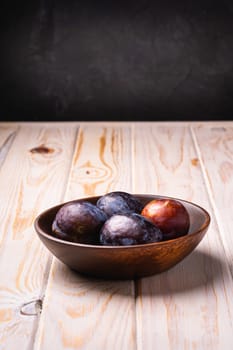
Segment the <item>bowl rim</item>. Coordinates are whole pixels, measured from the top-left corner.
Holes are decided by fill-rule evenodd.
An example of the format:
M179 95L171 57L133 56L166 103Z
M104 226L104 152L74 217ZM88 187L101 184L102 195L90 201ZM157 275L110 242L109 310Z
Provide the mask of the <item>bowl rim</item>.
M81 201L85 200L88 201L88 199L96 200L103 195L83 197L67 201L50 207L44 210L35 218L34 223L34 229L36 230L37 234L42 236L51 241L66 245L67 246L71 246L83 248L91 248L101 250L118 250L137 249L156 246L161 246L169 244L171 242L183 240L189 236L196 236L201 232L207 230L211 222L211 218L209 212L204 208L198 204L193 202L176 197L173 197L164 195L140 194L131 192L131 194L138 198L142 197L144 198L148 197L148 199L151 198L151 200L159 198L163 198L167 199L176 200L193 206L201 210L205 217L204 222L198 230L179 237L163 241L140 244L121 246L117 246L99 245L79 243L61 239L54 237L50 234L45 233L40 227L39 223L40 219L44 216L50 211L60 207L66 204L71 203L75 201Z

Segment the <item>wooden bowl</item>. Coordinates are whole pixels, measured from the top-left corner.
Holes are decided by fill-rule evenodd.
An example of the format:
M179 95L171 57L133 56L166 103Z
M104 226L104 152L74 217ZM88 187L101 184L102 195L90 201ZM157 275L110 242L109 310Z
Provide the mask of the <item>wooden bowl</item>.
M35 230L41 240L50 252L66 265L80 273L94 277L113 279L132 279L157 274L169 269L178 263L194 250L204 236L210 224L210 216L206 210L195 204L181 199L164 196L136 194L135 195L144 205L153 199L160 198L166 198L175 199L181 202L187 208L190 218L190 227L187 235L177 238L161 242L144 244L129 246L106 246L75 243L55 238L52 233L51 226L57 212L64 203L53 207L41 213L36 219L34 223ZM84 199L95 204L99 197L89 197ZM80 198L80 202L85 198Z

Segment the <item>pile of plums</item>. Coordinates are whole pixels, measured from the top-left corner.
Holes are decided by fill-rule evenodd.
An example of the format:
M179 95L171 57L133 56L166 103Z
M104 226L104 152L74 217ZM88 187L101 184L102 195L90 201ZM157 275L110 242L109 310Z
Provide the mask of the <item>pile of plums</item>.
M123 246L156 242L176 238L184 235L188 233L190 223L189 219L189 215L186 209L178 200L172 199L160 198L151 200L144 206L137 197L132 194L121 191L114 191L106 194L100 197L95 204L88 202L88 199L74 201L64 204L58 211L52 223L52 231L55 237L69 241L87 244L96 244L116 246Z

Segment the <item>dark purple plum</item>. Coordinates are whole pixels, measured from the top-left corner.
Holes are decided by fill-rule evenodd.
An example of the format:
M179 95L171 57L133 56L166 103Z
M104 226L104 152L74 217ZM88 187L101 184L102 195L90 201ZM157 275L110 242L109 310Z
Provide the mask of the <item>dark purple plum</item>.
M102 245L123 246L141 244L156 242L163 240L163 235L160 229L153 224L153 223L142 216L135 213L131 213L126 215L121 215L117 214L110 217L103 225L100 231L100 242Z
M70 240L68 241L90 244L95 244L99 242L99 233L100 229L107 218L106 214L102 211L95 205L89 202L85 201L74 201L63 205L59 210L56 215L52 225L52 231L55 237L65 240Z
M134 196L133 195L126 192L120 191L116 191L114 192L110 192L104 195L99 198L96 204L98 208L105 212L108 217L110 217L115 214L128 214L132 212L139 213L141 213L143 206L141 202Z

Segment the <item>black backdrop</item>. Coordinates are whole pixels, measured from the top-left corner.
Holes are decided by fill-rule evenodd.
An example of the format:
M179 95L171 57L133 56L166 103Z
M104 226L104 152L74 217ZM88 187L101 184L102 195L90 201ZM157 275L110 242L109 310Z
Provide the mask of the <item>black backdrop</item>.
M1 120L30 120L34 121L47 120L136 120L210 120L232 119L233 113L233 1L192 1L188 0L176 1L164 1L128 0L121 1L35 0L26 2L22 0L17 6L9 1L1 13L1 92L0 115Z

